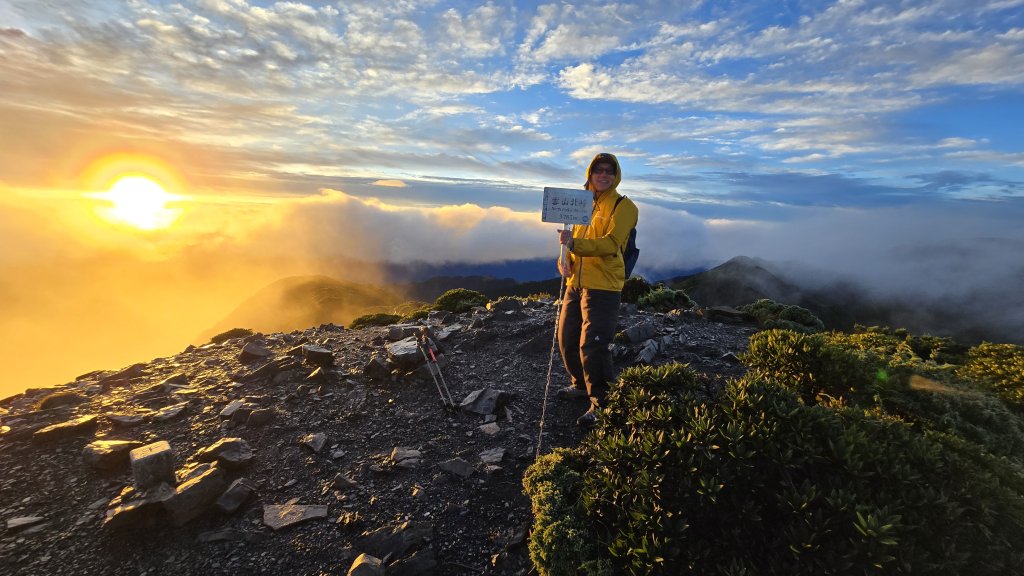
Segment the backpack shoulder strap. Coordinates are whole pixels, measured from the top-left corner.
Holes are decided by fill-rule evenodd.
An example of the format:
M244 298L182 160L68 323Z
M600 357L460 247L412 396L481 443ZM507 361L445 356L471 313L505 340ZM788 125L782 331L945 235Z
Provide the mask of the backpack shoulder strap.
M621 195L618 199L617 198L613 207L613 213L612 211L613 215L618 206L621 201L627 197L625 195Z

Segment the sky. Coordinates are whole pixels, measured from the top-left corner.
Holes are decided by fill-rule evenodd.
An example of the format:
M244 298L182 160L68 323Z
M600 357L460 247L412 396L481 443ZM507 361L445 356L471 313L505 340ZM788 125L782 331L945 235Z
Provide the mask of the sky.
M883 294L982 301L999 322L1024 329L1024 318L1004 299L1023 277L1024 149L1024 0L527 2L351 1L343 2L0 0L0 265L1 337L5 340L8 388L59 382L91 369L112 368L176 351L264 284L288 275L313 273L372 281L374 271L341 264L355 258L393 262L492 262L557 256L556 225L539 222L543 186L580 187L587 162L599 151L615 152L622 165L621 191L640 205L638 272L652 278L745 255L786 262L824 278L851 276ZM146 227L136 215L122 218L112 189L123 176L141 178L167 191Z

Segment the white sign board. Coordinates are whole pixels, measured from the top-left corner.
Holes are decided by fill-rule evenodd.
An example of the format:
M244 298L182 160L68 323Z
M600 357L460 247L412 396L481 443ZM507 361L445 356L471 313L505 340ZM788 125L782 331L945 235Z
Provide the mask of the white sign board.
M542 214L542 222L589 225L593 206L593 196L590 191L582 189L574 189L545 187Z

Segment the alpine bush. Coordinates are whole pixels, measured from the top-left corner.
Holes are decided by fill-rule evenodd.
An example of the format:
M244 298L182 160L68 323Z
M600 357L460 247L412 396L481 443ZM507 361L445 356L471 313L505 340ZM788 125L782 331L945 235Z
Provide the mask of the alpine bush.
M804 403L813 404L825 398L849 398L855 395L871 395L883 363L870 351L855 351L845 347L831 345L825 335L774 329L760 332L751 336L749 350L740 357L758 379L792 390Z
M957 375L976 381L992 390L1010 406L1019 411L1024 412L1024 348L1010 344L983 343L968 350L966 363L957 369Z
M218 334L211 338L210 342L214 344L219 344L231 339L251 336L256 333L250 329L240 328L234 328Z
M857 409L806 405L792 392L752 375L731 384L719 399L704 393L695 374L681 365L627 369L610 399L606 415L601 419L587 469L581 468L582 501L617 574L857 574L872 573L987 574L1016 573L1024 567L1024 494L1020 469L955 436L933 433L923 434L900 422L875 418ZM576 487L568 486L563 494L571 503Z
M651 292L654 288L647 280L640 276L632 276L626 279L623 288L621 295L621 301L624 303L637 304L640 298Z
M374 314L369 314L358 317L351 321L349 328L356 329L371 326L387 326L399 322L403 317L397 314L379 313Z
M540 576L575 576L580 573L611 576L610 561L602 558L597 538L592 525L579 502L583 475L588 466L587 457L580 451L561 448L539 458L526 471L523 482L525 493L531 498L535 525L530 537L529 546L530 556Z
M693 307L694 303L684 291L676 290L662 286L658 286L657 288L638 298L637 303L638 308L661 312L666 312L676 309Z
M820 332L825 329L823 322L807 309L798 306L781 304L769 299L760 299L753 303L739 307L740 311L751 315L761 327L768 329L786 329L806 333Z
M440 296L434 302L432 307L436 310L443 310L454 313L461 313L466 312L477 306L485 306L489 301L488 297L479 292L463 288L456 288L447 291Z

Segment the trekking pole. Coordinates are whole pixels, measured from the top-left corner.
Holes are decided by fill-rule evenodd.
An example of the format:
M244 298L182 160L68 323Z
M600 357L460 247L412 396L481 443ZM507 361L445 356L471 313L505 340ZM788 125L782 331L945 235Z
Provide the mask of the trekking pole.
M454 408L455 404L445 380L435 353L437 349L436 343L431 338L424 336L431 359L432 358L445 393L447 394L449 404Z
M424 351L425 344L421 344L420 340L417 339L418 348L423 356L426 365L431 375L442 402L443 405L448 406L448 402L446 400L443 392L437 378L434 373L435 368L431 366L430 361L425 350Z
M540 457L546 414L546 409L551 381L554 354L557 343L558 324L560 317L560 313L563 303L566 277L561 274L561 263L564 256L565 258L565 245L563 244L560 249L559 262L560 266L560 283L558 305L556 306L555 323L555 328L553 334L545 387L542 405L542 410L539 427L535 459ZM563 224L563 230L568 229L568 224Z

